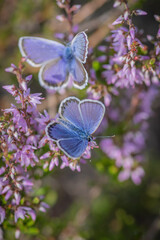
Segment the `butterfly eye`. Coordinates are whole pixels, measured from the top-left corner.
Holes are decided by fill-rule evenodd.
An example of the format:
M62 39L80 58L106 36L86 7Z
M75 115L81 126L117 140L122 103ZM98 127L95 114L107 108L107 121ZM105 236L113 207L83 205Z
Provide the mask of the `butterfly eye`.
M88 142L91 142L92 141L92 137L90 135L88 138Z

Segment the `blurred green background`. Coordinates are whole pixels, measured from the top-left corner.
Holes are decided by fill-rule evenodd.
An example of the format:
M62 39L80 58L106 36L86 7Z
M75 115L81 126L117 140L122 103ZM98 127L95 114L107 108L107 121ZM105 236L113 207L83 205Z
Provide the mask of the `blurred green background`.
M61 170L57 168L50 173L46 172L43 182L38 178L35 187L36 190L35 195L45 195L45 201L52 207L45 213L39 213L35 224L29 220L26 220L26 226L30 226L30 230L23 228L24 234L19 238L25 240L29 239L56 240L119 240L160 240L160 160L159 155L160 129L159 125L160 119L160 106L153 106L154 112L154 117L150 121L149 137L147 141L146 161L144 162L145 176L141 185L136 186L129 180L122 183L118 182L117 177L117 170L113 161L107 159L105 154L100 150L96 150L96 154L93 153L92 161L82 166L82 173L73 172L68 169ZM39 36L51 39L54 37L57 21L55 20L56 16L60 11L56 5L56 0L0 0L0 7L0 77L0 107L3 108L10 106L12 99L2 88L3 85L7 85L11 83L16 83L16 78L3 70L12 63L17 64L20 59L20 54L17 46L18 38L25 35L34 36ZM143 23L140 18L135 20L137 25L144 29L146 34L155 34L157 27L153 17L154 14L160 14L160 0L140 0L135 3L135 6L149 12ZM26 73L33 73L33 79L30 86L32 92L42 92L44 97L46 93L39 85L37 78L37 71L26 64ZM5 239L13 239L13 230L11 227L6 233ZM92 18L98 19L105 7L103 7L93 14ZM109 1L105 5L106 15L108 10L108 5L111 8L113 1ZM85 4L92 1L72 1L72 3L80 3Z

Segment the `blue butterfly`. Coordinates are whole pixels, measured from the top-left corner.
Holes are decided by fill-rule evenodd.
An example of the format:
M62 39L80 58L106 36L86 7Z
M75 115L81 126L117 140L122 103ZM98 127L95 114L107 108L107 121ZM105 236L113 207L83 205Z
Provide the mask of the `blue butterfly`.
M86 99L81 101L75 97L68 97L61 102L59 109L59 117L56 122L54 121L47 125L46 129L46 133L49 138L57 143L58 147L69 157L73 159L79 158L83 154L87 147L89 142L92 142L93 140L92 134L94 133L100 124L104 116L105 110L104 104L99 101Z
M66 87L70 78L71 80L72 78L74 87L82 89L87 85L88 81L88 75L83 65L86 61L87 56L88 52L88 40L87 36L85 32L80 32L75 36L71 42L66 45L66 46L58 42L37 37L21 37L19 40L19 48L22 56L27 58L27 62L34 67L40 67L39 76L39 81L42 86L47 89L51 89L56 90L62 87Z

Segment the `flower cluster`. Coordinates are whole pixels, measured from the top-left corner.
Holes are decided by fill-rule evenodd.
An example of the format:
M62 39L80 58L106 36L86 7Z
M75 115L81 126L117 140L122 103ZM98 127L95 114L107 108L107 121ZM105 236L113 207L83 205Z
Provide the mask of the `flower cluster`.
M23 71L23 62L26 60L23 58L18 67L13 64L5 71L15 74L18 80L19 86L11 85L3 86L3 88L11 94L15 99L17 105L11 104L10 108L1 110L3 111L3 115L0 119L0 156L1 160L0 171L0 195L2 196L2 200L0 210L0 224L4 221L7 212L14 216L14 221L17 222L19 218L23 219L29 216L34 220L36 219L36 210L45 211L47 205L42 201L43 197L40 198L37 204L34 204L32 193L34 183L33 174L36 167L41 167L44 169L48 168L50 172L54 167L59 165L59 158L62 162L60 168L68 167L73 171L75 170L80 171L79 162L85 163L85 159L90 158L90 150L93 146L88 147L82 159L76 161L68 158L60 150L51 140L49 140L45 133L46 126L51 120L46 110L44 114L40 113L37 108L37 105L41 103L42 98L39 93L30 94L30 90L27 86L27 83L31 80L32 76L30 75L24 78L22 73ZM46 145L49 145L49 150L47 150Z
M117 0L114 5L114 7L124 4L124 13L113 22L113 26L118 25L117 29L111 30L111 34L107 36L105 40L106 44L98 46L97 51L99 56L94 59L90 85L87 90L88 96L94 99L99 99L104 98L104 102L107 108L107 121L109 124L109 128L115 129L115 125L120 127L122 130L120 135L115 132L111 132L117 136L112 139L105 139L101 141L100 147L108 157L115 160L116 166L120 169L119 174L119 180L122 181L131 178L135 184L139 184L144 175L144 171L140 165L144 157L144 150L146 146L147 130L149 125L148 121L152 114L152 104L158 94L159 88L160 66L159 62L160 40L160 27L155 40L153 36L148 36L148 40L153 44L154 48L148 50L147 41L143 42L144 40L143 31L135 27L132 20L133 16L142 15L146 15L147 13L141 10L130 10L127 1L123 1ZM104 81L101 80L100 82L96 80L96 73L97 69L101 77ZM160 18L156 15L155 17L156 21L160 22Z
M144 171L141 166L142 163L145 159L146 140L148 136L148 132L149 124L148 120L153 116L152 105L159 92L156 86L151 86L147 89L134 89L125 91L118 96L118 104L112 102L108 109L108 121L114 130L116 126L120 126L121 130L121 134L117 134L115 138L111 139L105 139L101 141L100 146L106 155L110 158L115 160L116 165L119 170L119 180L123 181L131 178L135 184L140 184L143 176L144 176ZM123 112L123 115L120 113Z
M34 220L36 219L36 214L35 209L40 209L42 203L40 200L36 206L32 203L33 198L31 193L34 182L30 174L27 170L30 167L34 167L39 161L36 151L41 133L44 129L43 124L39 123L36 119L40 114L37 109L37 104L40 104L42 99L39 94L31 94L29 89L27 87L27 83L31 80L32 76L30 75L25 78L22 77L23 63L26 59L22 59L18 68L13 64L5 70L16 75L19 83L19 87L13 85L9 85L2 87L6 90L15 98L17 105L12 104L10 108L1 110L3 111L3 115L0 119L0 156L1 160L0 173L0 194L2 198L0 211L1 223L4 221L6 213L10 216L14 215L14 221L17 222L19 218L23 219L29 216Z
M107 46L103 45L97 48L103 53L97 60L103 63L103 68L105 69L102 73L102 77L105 78L107 84L109 85L114 84L114 87L121 88L126 88L133 87L140 84L140 85L145 84L149 87L151 83L157 84L158 82L160 70L159 69L159 58L157 57L159 50L159 31L158 29L157 38L158 42L155 40L155 49L149 52L147 45L148 42L142 43L141 39L143 38L143 31L134 26L132 19L134 15L146 15L147 13L141 10L136 10L130 11L126 1L124 1L124 13L113 22L113 25L119 25L116 29L111 31L111 35L106 38L106 42ZM116 2L115 7L119 3L121 2ZM152 39L151 35L149 39ZM157 21L159 19L156 17Z
M68 34L66 35L63 33L56 33L55 35L58 39L70 41L73 37L78 31L78 25L74 25L73 22L73 18L74 14L76 14L81 7L81 5L80 4L72 5L71 7L71 3L70 0L64 0L66 1L58 0L57 1L57 3L58 7L64 10L65 14L59 15L56 17L58 21L68 23L69 28L68 30Z

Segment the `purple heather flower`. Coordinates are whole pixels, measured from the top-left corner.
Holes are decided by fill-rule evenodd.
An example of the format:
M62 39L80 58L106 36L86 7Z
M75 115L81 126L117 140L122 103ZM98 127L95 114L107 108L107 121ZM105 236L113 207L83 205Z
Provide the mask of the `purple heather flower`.
M114 7L119 7L117 6L121 5L122 1L121 3L121 0L116 0L113 6Z
M130 171L128 169L124 169L126 170L121 171L118 176L119 181L123 182L124 181L129 179L130 175Z
M61 160L65 163L66 163L67 166L69 163L68 161L68 157L66 155L62 155L61 158ZM56 166L58 166L57 164ZM58 162L57 163L58 165Z
M117 168L118 167L123 169L120 172L118 177L120 181L124 181L130 178L131 178L134 183L136 184L140 183L141 179L142 178L144 174L144 170L140 167L134 168L134 163L136 158L138 163L140 154L144 148L145 144L144 137L142 133L140 132L132 133L134 132L128 132L124 137L122 140L123 144L121 147L115 145L113 141L113 139L105 139L101 141L100 146L103 151L112 159L115 159ZM140 168L141 170L138 169Z
M132 44L131 36L129 34L127 37L127 44L129 51L131 48L131 42Z
M160 46L157 42L156 47L156 55L158 56L160 53Z
M133 40L135 39L135 29L136 28L132 27L130 29L130 34Z
M0 205L0 224L2 224L5 218L5 211Z
M72 31L75 33L77 33L79 30L79 25L77 25L79 24L75 25L72 27Z
M53 167L54 169L55 163L54 159L51 159L49 166L49 171L52 171Z
M14 194L16 205L19 205L21 198L20 194L17 192L14 193Z
M65 34L63 33L55 33L55 36L56 38L61 40L65 38Z
M38 141L38 136L35 135L31 135L27 138L26 143L28 145L32 145L36 147L37 147Z
M47 203L43 202L41 202L40 205L39 210L42 212L46 212L46 209L50 207L49 206Z
M67 164L64 162L63 161L60 167L60 169L65 169L63 168L68 167L69 164ZM72 170L72 169L71 168L71 170Z
M133 181L136 185L139 185L141 182L142 177L144 177L144 173L145 175L143 168L141 167L136 168L133 172L132 170L131 177Z
M6 193L5 198L6 202L13 194L13 191L11 190L10 190Z
M57 15L56 18L58 20L61 22L65 21L66 19L67 18L63 15Z
M15 86L16 85L7 85L2 87L12 95L15 96L17 94L17 90Z
M146 12L142 10L138 9L133 12L137 15L147 15L147 12Z
M39 142L38 148L40 148L44 146L49 140L48 141L48 136L45 135Z
M105 55L101 55L103 56L99 56L97 59L98 62L105 62L107 58L107 56Z
M156 21L160 22L160 16L158 15L154 15L154 17Z
M48 161L46 161L43 166L43 169L46 169L47 168L49 164Z
M15 69L16 71L17 69L16 65L12 64L11 65L11 66L7 68L4 69L6 70L4 71L9 72L14 74L15 73Z
M157 38L160 38L160 29L159 27L157 34Z
M5 171L5 167L1 167L0 170L0 175L2 175Z
M20 235L20 233L21 233L19 229L16 229L15 234L15 238L18 239L19 239Z
M49 143L50 150L54 151L54 152L58 151L58 148L54 142L50 140Z
M102 52L106 52L107 48L106 46L102 45L100 46L98 46L98 50Z
M81 5L79 4L75 4L77 5L73 5L70 9L71 12L77 12L81 7Z
M26 216L27 217L30 215L33 221L35 221L36 217L35 211L29 207L22 206L18 207L15 211L15 221L16 223L19 218L20 218L24 220Z
M108 107L110 105L112 98L110 94L109 93L105 93L107 94L104 96L104 102L106 107Z
M89 147L87 147L85 151L86 152L84 152L82 157L85 159L90 159L91 157L91 152Z
M5 194L9 189L10 191L10 185L7 185L7 187L6 185L2 191L2 194Z
M124 13L124 20L127 21L129 16L129 13L127 9Z
M50 151L48 152L47 152L40 157L41 161L43 159L49 158L51 155Z
M113 25L121 24L122 23L124 19L122 15L118 17L112 24Z
M25 77L25 79L28 83L32 78L32 75L27 75L29 76Z

